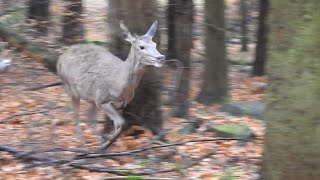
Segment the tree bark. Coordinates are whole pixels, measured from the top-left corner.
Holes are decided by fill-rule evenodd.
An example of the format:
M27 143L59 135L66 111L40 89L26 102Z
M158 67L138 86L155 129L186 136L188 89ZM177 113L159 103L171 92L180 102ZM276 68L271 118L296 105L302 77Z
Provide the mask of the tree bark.
M50 14L49 9L50 0L29 0L28 18L35 21L35 27L40 34L41 35L47 35L48 31L49 19Z
M247 19L248 13L248 6L246 0L240 0L240 6L241 22L241 42L242 46L241 47L241 51L248 51L248 45L247 47L248 41L247 33L248 31L247 25L248 23Z
M204 81L203 82L201 91L197 98L199 102L207 104L215 103L224 101L228 95L228 89L227 66L226 53L225 38L225 34L224 27L225 29L224 8L224 1L222 0L213 1L209 0L205 0L205 10L206 32L205 44L206 46L206 52L205 71L203 77Z
M82 18L83 11L82 0L68 0L63 3L67 4L65 6L65 12L63 18L63 41L68 44L74 44L78 43L83 42L84 38L84 34L83 17Z
M320 105L320 38L320 1L310 0L293 1L289 0L271 0L270 43L270 50L268 68L269 82L267 103L267 107L265 116L266 122L266 128L262 174L262 179L283 180L281 179L299 180L303 179L314 180L319 179L320 175L320 125L319 121L320 113L319 109Z
M109 0L108 18L110 41L110 51L122 59L125 60L129 52L130 44L124 41L119 26L119 21L124 19L124 22L131 32L140 35L144 35L147 31L157 16L157 4L156 0L137 0L133 1L121 0ZM161 84L161 77L160 70L154 67L148 67L138 87L135 92L135 96L133 100L124 110L123 115L129 125L141 125L146 127L151 130L155 134L160 135L162 132L162 124L163 120L162 118L160 94ZM159 30L153 40L159 45Z
M168 4L167 15L168 36L167 59L175 59L176 57L176 37L175 33L176 23L176 17L175 19L176 13L176 0L169 0Z
M268 0L258 0L260 1L259 10L260 12L259 17L259 21L257 37L257 43L256 47L255 60L254 62L252 75L255 76L263 76L265 73L265 65L267 57L267 41L268 31L267 20L269 4Z
M11 5L12 7L12 0L1 0L0 3L0 9L1 13L7 11L10 7Z
M56 61L59 55L58 53L42 44L38 42L33 42L27 39L23 36L8 28L7 26L0 23L0 37L14 46L17 47L21 48L22 51L29 56L36 60L38 60L42 62L50 71L55 73L56 71Z
M175 109L174 116L178 117L187 118L189 117L189 85L190 71L189 67L191 66L191 58L192 38L192 32L193 18L194 8L192 0L175 0L176 6L175 28L176 42L176 58L180 60L185 68L182 74L179 87L177 91L177 94L175 98Z

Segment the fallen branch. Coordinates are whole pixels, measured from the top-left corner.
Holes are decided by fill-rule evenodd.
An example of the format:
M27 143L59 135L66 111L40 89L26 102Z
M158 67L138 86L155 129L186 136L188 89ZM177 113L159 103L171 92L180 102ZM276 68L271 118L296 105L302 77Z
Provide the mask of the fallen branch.
M33 154L31 154L35 152L31 151L21 151L5 145L0 145L0 151L7 152L11 154L18 160L20 160L25 162L30 163L30 161L34 161L53 166L57 166L66 165L74 168L86 170L93 172L107 173L124 176L125 175L131 175L136 176L147 175L171 172L175 171L175 169L171 169L156 171L152 170L147 172L142 172L138 173L132 172L128 169L115 169L104 167L100 167L92 165L84 165L75 161L74 159L64 159L60 160L52 158L40 157ZM63 149L62 150L69 151L73 151L75 150L69 149ZM42 152L48 152L49 150L45 151ZM56 149L51 149L54 150L58 150Z
M172 168L168 169L155 171L155 170L148 171L144 172L130 172L130 170L126 169L111 169L103 167L92 166L84 165L76 163L70 163L69 166L79 169L87 170L91 172L108 173L120 175L125 175L138 176L149 175L165 173L172 172L176 171L176 168Z
M62 85L62 82L60 81L52 83L49 84L46 84L34 87L23 89L26 91L34 91L50 87Z
M78 160L92 158L100 158L105 157L118 156L133 155L137 153L153 149L175 146L184 145L188 143L199 142L220 141L229 140L227 141L234 140L243 140L245 139L233 138L207 138L205 139L196 139L190 140L174 143L154 146L137 149L129 151L120 152L103 154L91 153L85 152L81 150L62 148L46 149L35 151L23 151L12 148L4 145L0 145L0 151L7 152L11 154L16 158L27 162L32 161L36 161L41 162L48 165L57 166L66 165L74 168L86 170L93 172L109 173L123 176L126 175L140 176L144 175L148 175L164 173L177 171L176 167L162 170L150 170L143 172L133 172L128 169L114 169L105 167L101 167L92 165L85 165L81 163L77 162ZM75 155L74 158L60 160L60 159L49 158L37 156L35 154L47 152L52 152L54 151L66 151L78 153L82 153L79 155ZM214 152L211 152L190 163L183 166L183 168L188 168L193 166L199 163L203 159L209 157Z
M24 116L35 114L45 113L50 111L53 110L60 108L61 107L55 107L51 109L50 109L35 111L26 112L16 113L4 119L0 120L0 122L1 124L9 122L7 121L15 117Z
M80 159L99 158L116 156L121 156L134 155L134 154L149 150L154 149L162 148L167 147L177 146L184 145L188 143L196 142L200 142L219 141L223 141L244 140L246 139L236 138L207 138L205 139L196 139L184 141L180 142L154 146L146 147L129 151L118 152L112 153L105 153L103 154L99 153L95 153L81 154L76 157L76 159Z
M12 119L12 118L20 116L24 116L29 115L43 113L50 111L48 110L39 110L41 111L37 111L25 112L17 113L10 116L4 120L1 121L2 124L3 122L3 121Z
M18 159L19 159L26 162L32 161L36 161L51 165L54 165L61 164L65 163L65 161L55 160L48 158L36 156L31 154L25 155L26 153L26 151L22 151L9 147L10 146L1 145L0 147L0 151L7 152L11 154Z

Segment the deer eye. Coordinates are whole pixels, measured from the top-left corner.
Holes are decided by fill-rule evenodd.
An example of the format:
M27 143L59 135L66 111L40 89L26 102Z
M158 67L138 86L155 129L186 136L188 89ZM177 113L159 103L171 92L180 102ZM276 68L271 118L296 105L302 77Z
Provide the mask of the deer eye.
M141 51L142 50L146 48L144 46L140 46Z

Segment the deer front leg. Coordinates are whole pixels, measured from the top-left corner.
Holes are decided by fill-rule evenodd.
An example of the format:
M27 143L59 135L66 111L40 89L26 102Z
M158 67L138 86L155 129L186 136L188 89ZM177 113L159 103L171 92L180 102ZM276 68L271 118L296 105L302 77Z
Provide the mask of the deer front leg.
M82 130L80 124L79 113L80 103L80 99L75 97L71 97L72 101L73 110L74 110L75 126L75 132L80 140L83 146L84 144L85 146L85 139L84 139Z
M101 106L102 108L110 118L112 121L113 119L114 129L114 133L108 138L107 142L103 143L101 147L101 150L104 150L108 148L118 137L121 133L125 124L125 120L117 111L111 104L112 103L106 103Z

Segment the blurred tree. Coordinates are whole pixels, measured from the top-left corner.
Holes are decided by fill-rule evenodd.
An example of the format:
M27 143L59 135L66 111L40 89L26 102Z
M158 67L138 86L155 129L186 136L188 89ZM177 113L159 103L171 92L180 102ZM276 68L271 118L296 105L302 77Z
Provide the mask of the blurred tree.
M270 2L272 11L270 25L270 50L268 67L269 83L266 114L265 113L266 124L266 128L262 175L262 179L282 180L280 179L300 180L304 179L313 180L319 179L320 175L320 123L319 119L320 115L320 50L320 1L314 0L303 0L299 1L283 0L271 0Z
M49 9L50 0L29 0L28 5L29 6L28 13L28 17L31 22L34 21L35 25L35 27L40 34L43 35L47 35L48 31L49 19L50 14Z
M167 52L167 59L175 59L176 57L176 38L175 34L176 16L176 0L169 0L168 4L167 13L167 18L168 36L168 40L167 45L168 43Z
M194 5L192 0L176 0L175 14L175 29L174 27L175 34L176 58L180 60L185 68L182 74L179 87L177 91L177 94L175 98L175 116L177 117L188 118L189 114L189 86L190 70L189 68L191 64L191 59L192 37Z
M225 34L224 1L222 0L213 1L209 0L205 0L205 13L206 35L205 41L206 49L206 56L204 77L203 78L204 80L201 91L197 98L199 102L207 104L224 101L228 94L227 64L226 55Z
M119 20L124 20L125 25L127 26L132 33L136 33L139 35L145 34L150 27L153 21L157 19L157 0L137 0L133 1L123 0L109 0L108 18L110 45L109 47L110 51L122 59L125 60L129 52L130 44L124 41L119 26ZM147 67L144 75L138 87L135 92L135 96L133 100L124 110L124 117L130 125L136 124L137 125L142 125L150 129L154 133L159 135L162 130L162 125L163 119L162 119L160 91L162 87L160 69L153 67ZM158 31L153 39L157 43L159 48L160 33L158 27Z
M84 36L83 16L82 18L83 11L82 0L66 0L65 2L64 0L65 6L65 11L63 17L63 40L65 43L72 44L83 42Z
M257 42L255 55L255 59L253 67L253 76L261 76L265 74L265 64L267 56L267 36L268 32L267 21L268 12L269 4L268 0L258 0L260 1L259 8L259 21L257 37Z
M12 0L1 0L0 3L0 11L1 13L5 13L5 11L7 11L10 7L12 4Z
M247 20L248 12L248 8L247 1L245 0L240 0L240 6L241 22L241 42L242 46L241 47L241 51L248 51L248 47L247 46L248 42L248 38L247 34L248 30L247 26L248 22Z

